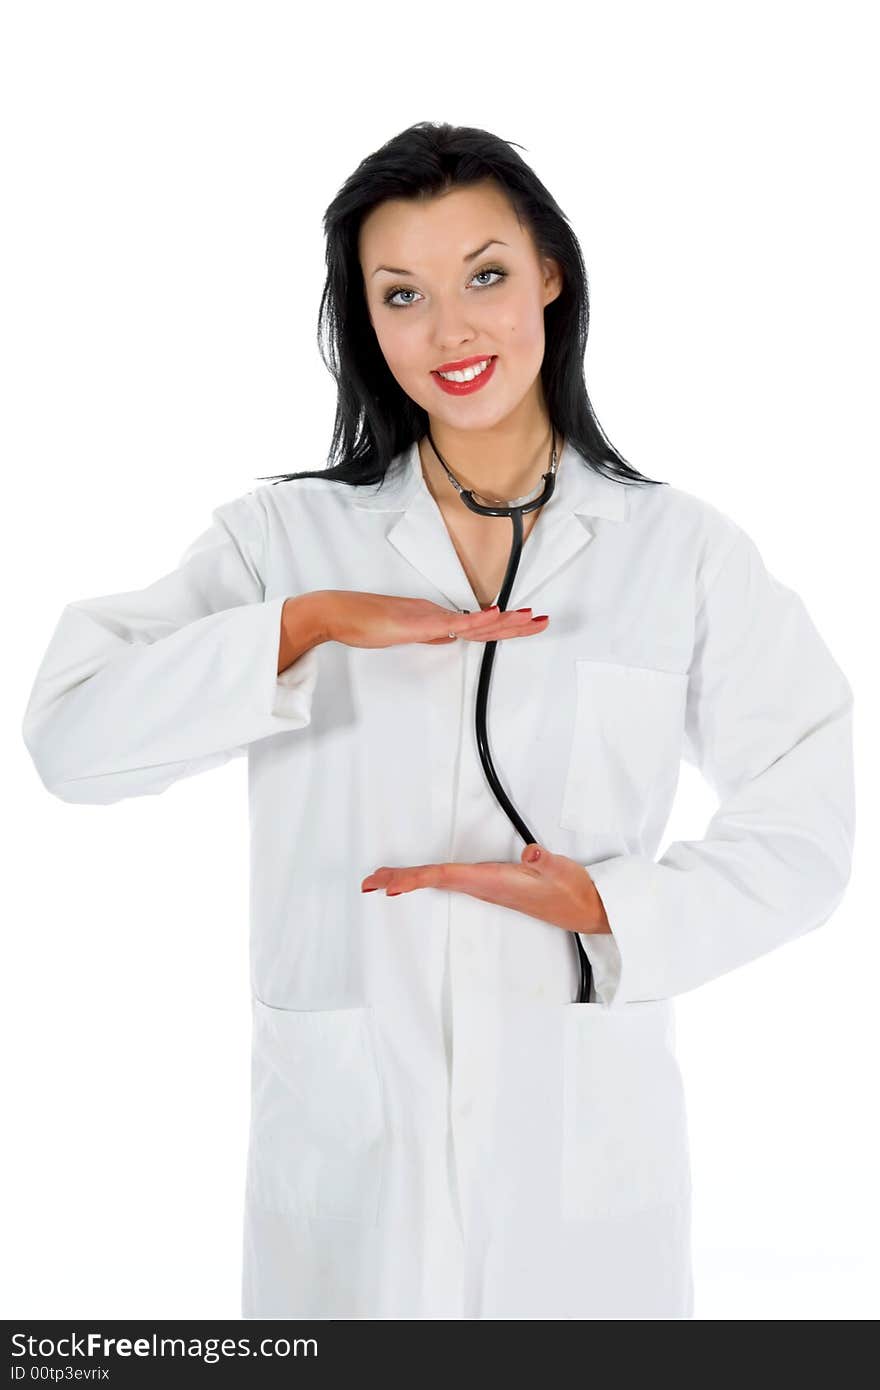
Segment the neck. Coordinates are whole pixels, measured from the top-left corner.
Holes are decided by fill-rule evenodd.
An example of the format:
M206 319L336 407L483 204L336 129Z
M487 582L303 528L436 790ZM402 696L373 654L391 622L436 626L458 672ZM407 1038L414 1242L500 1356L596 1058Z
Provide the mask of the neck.
M549 420L542 420L524 436L521 430L505 431L503 426L489 431L452 431L430 422L431 435L447 466L464 488L472 489L481 496L501 502L527 494L537 486L550 464L553 433ZM426 434L419 444L419 453L426 481L438 500L457 498L457 494ZM557 431L556 436L557 457L561 456L564 440Z

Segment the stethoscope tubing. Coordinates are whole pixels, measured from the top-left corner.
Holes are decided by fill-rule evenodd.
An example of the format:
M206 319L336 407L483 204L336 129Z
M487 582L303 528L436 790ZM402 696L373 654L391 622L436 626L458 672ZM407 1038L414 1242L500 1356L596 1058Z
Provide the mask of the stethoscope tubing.
M488 737L487 720L489 694L497 641L492 639L484 644L478 681L475 711L475 729L478 751L488 784L498 803L525 844L538 841L506 793L493 763ZM543 474L543 487L538 497L518 499L504 506L486 506L477 502L472 491L460 487L436 449L429 431L428 438L464 502L471 510L483 515L509 516L512 522L512 545L507 567L497 602L500 611L505 612L522 554L524 533L523 520L524 514L544 505L552 495L555 488L555 470ZM578 932L572 933L577 953L580 979L577 1003L589 1002L592 979L592 969Z

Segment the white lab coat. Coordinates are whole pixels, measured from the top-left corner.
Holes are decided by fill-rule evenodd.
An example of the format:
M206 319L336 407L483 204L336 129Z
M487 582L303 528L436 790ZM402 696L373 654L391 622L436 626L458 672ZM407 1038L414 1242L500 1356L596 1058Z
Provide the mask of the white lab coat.
M277 676L281 609L286 596L324 588L424 598L459 610L479 607L411 447L400 454L381 491L317 478L262 486L221 506L174 571L139 591L71 602L63 610L33 685L22 732L44 785L63 801L102 804L163 791L176 781L247 753L251 835L252 1098L243 1237L243 1317L352 1319L685 1318L693 1316L688 1133L672 999L826 922L848 883L854 827L851 689L796 594L769 575L751 538L719 509L672 485L641 488L602 479L566 444L554 493L526 541L509 604L550 614L545 633L498 644L489 705L490 748L507 790L539 842L584 864L596 882L614 933L582 937L600 997L577 1005L577 956L568 931L466 895L425 888L399 897L360 893L360 880L381 865L520 859L523 845L487 787L475 743L474 706L482 644L315 647ZM721 801L701 840L674 843L654 862L684 758L700 768Z

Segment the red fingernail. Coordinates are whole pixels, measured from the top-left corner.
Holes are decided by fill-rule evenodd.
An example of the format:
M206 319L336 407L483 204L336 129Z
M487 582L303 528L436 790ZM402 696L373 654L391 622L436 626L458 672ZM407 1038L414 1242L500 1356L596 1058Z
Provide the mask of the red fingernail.
M543 621L548 618L549 615L537 615L530 620L533 622L539 622Z
M376 891L376 886L365 888L362 887L361 891L367 893L365 892L369 892Z
M526 607L519 609L515 610L516 612L521 613L527 613L532 611L530 607Z
M402 890L392 891L389 890L385 896L396 896L401 894Z

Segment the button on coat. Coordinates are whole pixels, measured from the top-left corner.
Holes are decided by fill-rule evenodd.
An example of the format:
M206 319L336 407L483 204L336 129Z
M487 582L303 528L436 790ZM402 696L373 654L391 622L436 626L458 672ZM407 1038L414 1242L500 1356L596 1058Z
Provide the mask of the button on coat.
M422 598L464 611L479 607L411 445L396 458L383 486L360 489L319 477L263 486L220 506L174 570L142 590L71 602L63 609L33 684L22 734L46 789L67 802L113 804L247 755L251 844L250 953L252 1092L243 1247L242 1315L246 1318L689 1318L693 1312L687 1111L675 1044L674 998L827 922L848 883L854 831L851 689L797 595L769 574L752 539L714 506L674 486L640 486L602 478L566 443L554 492L526 540L508 607L538 603L552 618L542 635L498 643L487 719L494 763L540 843L583 864L600 892L613 933L580 936L594 970L594 997L578 1005L577 956L567 931L466 895L425 888L396 898L360 893L360 881L380 865L520 859L522 844L485 782L474 734L474 708L482 645L468 642L361 649L325 642L277 674L281 611L287 596L327 588ZM719 801L702 839L674 843L655 861L684 759L701 770Z

